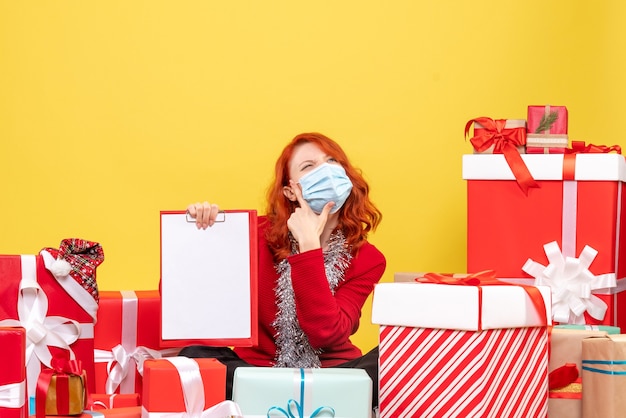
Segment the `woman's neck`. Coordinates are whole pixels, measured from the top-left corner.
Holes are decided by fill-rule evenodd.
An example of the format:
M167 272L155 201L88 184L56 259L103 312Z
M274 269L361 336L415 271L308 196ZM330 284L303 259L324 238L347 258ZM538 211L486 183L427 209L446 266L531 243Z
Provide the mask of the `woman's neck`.
M328 244L331 236L338 224L338 219L337 214L330 215L323 231L320 237L320 243L323 250L325 250L328 248Z

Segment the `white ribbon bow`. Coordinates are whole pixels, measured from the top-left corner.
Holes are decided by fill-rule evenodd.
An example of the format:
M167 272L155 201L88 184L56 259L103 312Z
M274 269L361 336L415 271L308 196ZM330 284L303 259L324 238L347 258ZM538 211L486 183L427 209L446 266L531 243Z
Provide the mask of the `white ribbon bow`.
M179 349L154 350L143 346L136 347L132 352L128 353L120 343L111 350L111 351L96 349L94 355L94 363L107 363L107 372L108 376L105 385L105 393L109 394L113 394L122 383L127 381L132 380L132 390L128 391L129 393L134 392L134 374L135 367L141 376L143 376L143 365L146 359L158 359L168 355L175 355Z
M142 414L143 417L157 418L211 418L242 417L241 411L238 405L231 401L223 401L203 411L205 401L204 392L204 385L197 362L190 358L184 357L170 357L165 359L174 365L178 372L182 388L185 407L185 412L149 412L143 409Z
M590 246L585 246L578 258L572 257L564 257L557 243L553 241L543 246L549 262L548 267L529 259L521 269L535 278L535 285L546 285L551 287L553 320L561 323L576 324L585 324L584 313L586 312L595 319L600 320L604 318L607 308L607 304L591 292L595 290L616 287L616 277L614 273L609 273L596 276L588 270L598 252Z
M21 408L25 403L25 395L26 381L4 385L0 385L0 407L7 408Z
M41 369L41 364L51 368L52 355L48 346L58 347L69 351L70 358L74 359L75 355L69 346L80 337L81 328L78 322L61 316L47 316L48 308L48 298L37 282L36 269L36 259L34 255L21 255L21 261L22 279L21 279L17 303L18 319L7 319L0 322L0 326L25 327L27 337L26 346L27 381L31 383L28 388L29 395L34 396L35 392L37 379Z

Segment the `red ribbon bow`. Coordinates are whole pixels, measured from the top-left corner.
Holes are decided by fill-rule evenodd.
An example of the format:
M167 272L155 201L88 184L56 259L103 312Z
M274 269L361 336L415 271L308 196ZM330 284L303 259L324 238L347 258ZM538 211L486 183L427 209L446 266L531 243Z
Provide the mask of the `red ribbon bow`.
M427 273L422 276L415 279L418 282L453 285L478 286L479 292L479 307L482 306L482 294L480 286L497 285L517 286L523 288L531 300L539 317L543 319L544 325L547 325L547 313L543 298L538 288L534 286L504 282L497 279L495 270L486 270L479 272L455 277L447 274L431 273ZM478 329L482 329L482 323L479 323Z
M482 152L494 145L493 152L503 154L516 179L519 186L526 195L530 187L540 187L533 178L520 155L517 147L526 145L526 130L521 128L505 129L506 120L502 119L495 120L485 117L481 117L468 121L465 127L465 137L467 138L471 126L474 122L480 124L483 128L477 132L475 127L475 136L470 139L470 141L477 152Z

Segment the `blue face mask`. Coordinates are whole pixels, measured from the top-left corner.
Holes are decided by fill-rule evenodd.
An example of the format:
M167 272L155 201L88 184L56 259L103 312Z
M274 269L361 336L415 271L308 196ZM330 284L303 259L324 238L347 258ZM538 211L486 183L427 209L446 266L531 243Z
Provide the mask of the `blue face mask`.
M336 213L343 205L350 194L353 187L352 183L346 174L344 168L337 164L323 163L301 178L299 182L302 187L302 195L313 211L318 214L322 212L324 206L331 201L335 203L330 213Z

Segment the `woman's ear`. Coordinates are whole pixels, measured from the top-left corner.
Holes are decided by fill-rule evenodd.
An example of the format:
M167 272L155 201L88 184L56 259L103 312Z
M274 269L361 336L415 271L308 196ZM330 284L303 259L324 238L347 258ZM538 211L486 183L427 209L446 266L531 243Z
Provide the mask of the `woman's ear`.
M295 201L297 200L296 196L291 187L292 186L284 186L283 189L283 193L286 198L291 201Z

